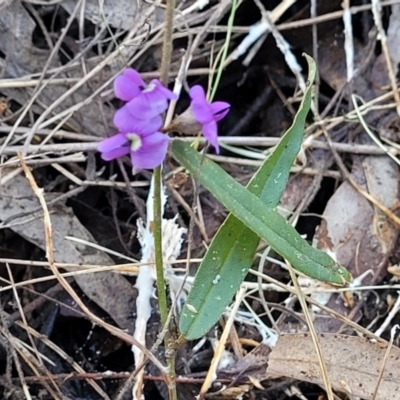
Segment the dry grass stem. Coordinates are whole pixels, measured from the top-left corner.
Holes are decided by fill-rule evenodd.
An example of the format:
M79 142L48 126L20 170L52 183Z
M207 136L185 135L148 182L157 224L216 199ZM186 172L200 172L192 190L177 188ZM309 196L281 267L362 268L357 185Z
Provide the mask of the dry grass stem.
M63 276L59 272L55 265L52 235L51 221L46 202L43 196L43 190L38 187L31 172L25 164L21 155L20 160L25 174L29 182L43 209L44 215L44 224L46 240L46 256L49 262L50 268L59 282L68 293L85 313L90 320L126 342L139 347L153 363L157 366L167 382L168 382L168 375L165 370L165 367L159 362L157 358L138 342L132 338L132 336L121 330L111 325L106 323L92 313L83 302Z
M140 335L131 337L138 314L134 286L143 265L153 269L152 261L138 262L141 258L137 227L138 218L146 215L145 203L151 183L151 171L132 170L128 155L111 164L101 160L97 149L101 140L116 133L111 116L121 104L115 96L111 83L127 67L137 68L145 81L160 78L160 48L163 38L165 4L160 0L150 4L145 1L126 27L125 14L117 25L112 21L123 2L109 11L107 2L62 0L17 2L6 0L0 8L0 18L12 9L27 13L30 26L8 27L12 40L0 49L3 75L0 79L0 184L4 215L1 219L0 293L5 302L0 311L0 345L6 349L6 373L2 377L8 392L17 387L23 398L34 399L40 391L55 399L65 398L70 380L80 382L101 399L122 399L137 379L137 398L165 383L170 389L172 382L167 368L160 362L163 338L171 333L168 326L161 327L153 312L154 326L142 319ZM319 70L314 92L313 114L307 117L300 158L292 165L290 178L278 209L291 221L299 219L328 228L314 236L320 248L325 248L324 239L338 242L329 228L341 214L327 212L342 187L349 188L377 216L382 217L396 236L400 225L396 202L391 205L365 189L356 173L357 162L384 160L400 166L397 119L400 114L400 91L396 76L397 10L400 0L374 0L355 6L346 0L340 6L312 0L304 10L296 0L280 0L271 11L258 0L253 4L238 0L235 19L229 17L233 1L196 0L188 3L177 1L173 17L171 65L161 75L180 99L169 104L164 123L165 127L189 105L188 87L197 84L213 87L220 77L216 98L232 104L228 117L219 124L221 154L215 154L205 138L171 134L171 139L192 142L243 185L272 152L301 103L305 72L299 50L312 53ZM336 255L357 239L351 260L342 263L351 269L355 279L351 287L338 287L311 281L273 254L264 241L258 246L252 269L217 325L214 356L202 371L203 377L177 376L179 399L187 389L203 398L223 396L272 396L308 398L311 393L296 381L283 390L264 372L235 371L236 365L257 364L246 347L273 348L279 335L309 327L328 399L340 399L333 394L334 378L327 368L315 327L362 336L387 346L384 359L377 366L379 374L373 397L379 400L390 364L389 353L395 347L393 326L400 307L400 295L385 303L386 291L400 291L397 273L398 256L391 248L376 262L366 260L365 238L356 239L356 227L349 227L349 235ZM162 260L175 280L166 326L175 319L194 280L194 273L227 213L169 154L163 168L167 191L166 213L188 229L184 260ZM86 277L93 282L105 272L108 278L121 278L134 293L125 303L132 302L132 326L125 331L119 322L104 322L114 314L104 309L94 313L75 284ZM37 317L48 303L59 310L54 327L70 313L101 331L100 342L87 336L87 347L74 354L68 343L60 343L53 326L44 335L47 314ZM114 337L119 346L130 345L142 355L125 370L102 371L103 343ZM89 231L84 237L72 226L62 238L64 244L82 249L82 258L66 264L58 255L58 217L61 209ZM193 360L201 356L206 337L195 345L186 342L178 354L190 355L183 366L177 361L177 374L193 369ZM18 57L26 50L18 38L22 31L32 42L27 52L38 56L31 66L18 65ZM220 379L219 364L228 353L237 364ZM10 191L23 172L27 178L29 194ZM258 12L253 26L239 26L244 9ZM389 309L370 318L362 311L371 306ZM41 228L41 246L28 230L37 223ZM89 346L102 354L88 362ZM60 373L53 373L58 359L65 365ZM222 75L217 65L226 49ZM121 379L123 383L115 392L112 379ZM316 226L304 228L310 240ZM211 394L215 381L225 386ZM371 87L363 93L363 80ZM95 252L106 258L89 258ZM336 25L343 26L336 32L329 30ZM159 377L152 370L154 364L159 371ZM330 45L329 57L323 52ZM386 236L378 242L384 247Z
M216 377L217 368L222 356L225 346L227 340L229 336L235 317L236 312L237 312L244 297L246 292L245 288L241 288L237 293L234 305L232 309L221 336L218 341L218 344L216 349L205 379L200 391L198 398L199 400L203 399L205 395L211 386Z
M321 372L322 377L327 395L329 400L334 400L334 396L331 385L329 379L328 372L322 351L320 346L315 328L303 294L298 282L297 277L290 263L286 261L290 274L293 283L295 288L296 295L299 301L303 311L315 348L317 354Z
M396 333L396 330L399 330L399 325L394 325L392 329L391 330L390 340L387 346L386 350L379 372L379 374L375 389L373 394L371 398L371 400L375 400L376 399L383 376L387 362L389 358L390 354L390 350L392 349L393 345L394 338Z

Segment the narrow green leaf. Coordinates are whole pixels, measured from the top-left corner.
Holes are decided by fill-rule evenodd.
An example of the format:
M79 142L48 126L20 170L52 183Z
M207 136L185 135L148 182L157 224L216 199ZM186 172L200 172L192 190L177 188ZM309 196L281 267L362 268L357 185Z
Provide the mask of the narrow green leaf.
M275 151L249 184L248 191L226 174L223 170L208 159L204 159L187 145L177 142L173 144L173 154L186 168L232 212L253 229L257 235L245 227L232 216L228 218L212 243L200 270L196 276L196 282L183 310L180 323L180 331L188 340L202 336L216 321L246 275L254 254L258 241L258 235L262 237L278 252L291 261L295 268L317 279L340 284L351 280L350 274L331 259L328 255L309 246L298 234L272 207L276 206L286 183L290 167L301 143L302 129L298 126L303 125L309 106L309 88L293 126L285 135ZM249 190L260 196L262 200L250 194ZM262 203L263 199L269 206Z
M179 328L181 333L188 339L194 339L202 336L215 324L234 295L247 274L252 262L260 237L234 216L230 214L216 234L196 274L192 289L186 302L193 308L198 312L192 313L185 304L180 320ZM259 169L248 184L247 189L254 194L260 197L265 204L270 207L276 207L285 188L291 167L300 149L303 137L305 121L311 105L311 92L312 84L315 78L315 62L308 56L309 70L307 88L302 102L292 124L272 153Z
M224 170L207 157L203 157L188 144L177 140L172 143L172 152L175 159L183 166L233 214L262 238L278 253L289 261L294 268L312 278L341 285L352 280L351 274L336 262L326 253L311 246L299 234L276 210L265 205L261 199L253 194L227 174Z

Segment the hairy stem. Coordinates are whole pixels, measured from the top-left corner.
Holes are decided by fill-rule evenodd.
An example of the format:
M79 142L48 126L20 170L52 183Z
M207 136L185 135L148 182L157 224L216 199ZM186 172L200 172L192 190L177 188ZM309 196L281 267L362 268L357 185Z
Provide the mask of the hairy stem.
M161 212L162 206L161 194L162 170L161 166L154 170L154 233L155 259L157 282L158 298L161 322L164 328L168 318L168 307L165 280L164 275L162 251L162 216ZM165 87L168 83L168 75L170 67L172 48L172 37L175 0L167 0L166 14L165 16L164 33L160 74L160 81ZM164 339L166 354L166 359L169 369L169 374L170 380L168 386L169 396L170 400L177 400L175 366L175 355L170 332L167 328Z

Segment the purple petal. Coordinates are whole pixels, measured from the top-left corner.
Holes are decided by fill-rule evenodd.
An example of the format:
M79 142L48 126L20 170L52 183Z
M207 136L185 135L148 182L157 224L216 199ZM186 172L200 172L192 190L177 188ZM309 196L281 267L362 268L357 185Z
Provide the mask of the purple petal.
M124 70L123 75L138 86L142 86L144 88L146 85L141 76L136 70L131 68L128 68Z
M149 83L156 85L157 89L167 98L170 100L177 100L178 98L178 96L173 92L167 88L162 85L158 80L153 80Z
M210 105L215 121L219 121L223 119L228 113L230 109L230 104L225 102L217 101L219 102L214 102L210 104Z
M189 93L192 100L191 104L191 108L194 116L197 121L201 124L205 124L210 122L214 120L214 117L210 106L205 96L204 90L201 86L197 85L190 89Z
M107 152L103 152L101 155L101 158L106 161L109 161L118 158L127 154L129 154L130 150L128 146L123 146L125 147L120 147Z
M98 151L102 152L103 153L109 152L122 146L123 146L129 142L123 133L119 133L115 135L102 141L98 144Z
M157 88L150 92L147 92L143 93L149 104L150 102L153 112L157 112L157 114L160 114L167 110L168 106L168 101L169 97L165 95L163 90L159 90L158 86Z
M138 72L132 69L126 69L122 75L117 77L114 82L114 90L116 97L124 101L130 101L141 93L141 88L145 88L145 84Z
M192 87L189 92L189 95L192 100L194 100L202 102L207 102L207 101L203 87L199 85L196 85Z
M158 115L164 112L168 107L168 102L166 97L159 91L156 90L151 92L144 92L127 103L127 106L131 114L138 119L147 120L153 118Z
M126 104L121 108L115 112L114 117L114 125L122 132L126 133L130 132L133 133L138 132L141 134L145 135L153 133L157 131L161 128L162 124L162 118L158 115L153 118L147 120L135 118L129 110Z
M167 153L169 138L168 136L159 132L155 133L142 138L142 148L135 152L131 152L131 158L133 166L140 169L152 169L157 167L161 165L165 158Z
M215 149L216 153L219 154L218 135L217 123L214 121L212 121L208 123L203 125L203 127L202 132L204 136L210 143Z

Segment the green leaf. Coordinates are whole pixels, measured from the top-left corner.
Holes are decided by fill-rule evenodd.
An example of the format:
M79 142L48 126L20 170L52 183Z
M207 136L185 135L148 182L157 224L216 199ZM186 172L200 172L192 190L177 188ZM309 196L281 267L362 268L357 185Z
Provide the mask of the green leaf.
M188 339L198 338L205 334L217 321L245 278L252 263L260 237L234 216L230 214L217 232L196 274L192 289L186 302L194 307L198 311L195 317L185 305L180 321L180 332ZM255 174L247 186L248 190L261 198L268 207L276 207L285 188L291 167L301 147L304 130L305 121L311 105L311 94L312 84L315 78L315 64L311 58L309 64L308 85L302 102L291 126L283 136L273 152Z
M208 251L196 275L195 281L182 313L180 321L180 331L188 339L194 339L200 337L207 332L218 319L245 277L252 262L260 237L233 215L229 215L212 242ZM295 230L287 225L285 219L270 208L277 205L284 189L289 175L290 168L300 148L303 135L305 120L311 104L311 85L315 76L315 65L312 59L308 57L309 66L308 86L302 103L292 126L283 137L272 154L259 170L248 185L248 190L261 198L268 207L267 210L277 216L281 227L284 222L284 229L292 230L288 233L297 235L296 239L304 242L308 248L312 248L299 236ZM182 144L173 144L173 150L174 156L195 175L208 174L209 168L204 169L200 164L191 163L187 160L183 162L180 158L186 151L193 152L190 157L202 157L189 148L178 147ZM327 254L323 253L322 261L328 266L329 273L324 280L342 283L346 280L347 272L333 262ZM221 177L210 175L211 178L220 183L228 177L246 193L245 189L214 164L222 175ZM229 209L222 199L200 179L203 184L208 189ZM219 191L222 197L229 195L229 191L225 189ZM271 241L264 237L273 247ZM323 278L324 274L318 274ZM188 167L189 163L193 168ZM296 266L294 262L287 257Z
M187 143L177 140L172 143L172 151L175 158L208 190L233 214L264 240L278 253L289 261L294 268L308 276L322 281L342 285L352 280L350 273L331 258L328 254L309 245L289 223L275 210L265 205L261 199L253 194L227 174L223 169L206 157L204 158ZM189 308L198 309L191 303Z

